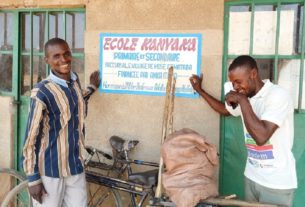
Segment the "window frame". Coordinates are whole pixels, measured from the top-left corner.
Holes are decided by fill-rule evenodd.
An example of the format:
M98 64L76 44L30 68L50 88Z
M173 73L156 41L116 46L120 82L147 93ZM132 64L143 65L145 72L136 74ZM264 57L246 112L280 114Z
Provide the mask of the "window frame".
M305 35L305 0L234 0L225 2L224 15L224 39L223 58L223 62L222 69L223 67L222 79L222 83L227 82L227 61L230 59L234 59L239 55L233 55L228 53L229 34L230 6L249 6L251 9L250 32L250 41L249 52L248 54L255 58L266 59L273 59L274 63L273 65L274 83L277 83L278 79L278 67L279 59L295 59L300 60L300 68L299 83L298 100L297 107L294 112L301 113L305 113L305 109L302 109L302 102L305 102L305 99L302 100L302 96L304 88L303 84L304 80L304 69ZM275 44L275 50L274 54L268 55L257 55L253 54L253 40L254 16L255 10L251 8L260 5L272 5L277 7L276 13L277 13L276 33ZM280 14L282 5L286 5L289 4L299 4L303 7L303 11L302 28L300 37L301 37L300 41L301 47L299 54L285 55L280 55L278 50L279 44L280 22L281 15ZM224 101L224 91L222 88L221 96Z
M13 14L13 51L0 51L0 54L13 54L12 73L12 91L0 91L0 96L10 96L15 97L16 102L18 102L20 98L18 93L21 93L21 86L22 84L20 79L22 70L22 57L29 56L30 60L30 72L31 80L30 89L34 88L33 87L32 75L33 67L33 57L36 56L40 57L44 57L44 52L33 52L33 41L30 42L31 48L30 52L23 52L21 46L22 38L20 33L21 29L21 15L24 13L29 13L31 18L30 29L31 30L30 39L32 40L33 30L32 21L33 23L33 13L45 13L46 20L45 31L45 40L49 40L49 14L54 12L63 14L63 27L64 39L67 39L67 14L71 12L84 13L85 15L85 8L47 8L49 9L41 8L23 8L19 9L0 9L0 13L9 13ZM73 57L82 59L85 63L85 51L81 52L72 52ZM47 64L46 68L47 68L46 74L49 75L49 67ZM86 27L86 21L84 21L84 32ZM85 42L84 47L85 49Z
M17 95L18 89L18 81L16 77L18 77L18 76L16 68L18 68L18 53L15 51L18 51L18 43L19 43L18 39L18 35L15 31L19 29L19 23L18 18L19 20L19 15L17 11L13 10L4 9L0 9L0 13L9 13L13 15L13 47L12 51L0 51L0 54L9 54L13 56L12 67L12 90L10 91L1 91L0 89L0 96L10 96L14 97L16 93Z

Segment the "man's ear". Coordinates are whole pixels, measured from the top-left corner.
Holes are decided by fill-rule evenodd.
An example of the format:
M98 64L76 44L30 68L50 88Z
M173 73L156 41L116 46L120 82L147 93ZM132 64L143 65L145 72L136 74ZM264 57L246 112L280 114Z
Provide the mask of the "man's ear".
M250 72L250 77L253 79L257 78L258 74L258 70L256 69L252 69Z
M45 63L48 64L48 57L45 56L44 59Z

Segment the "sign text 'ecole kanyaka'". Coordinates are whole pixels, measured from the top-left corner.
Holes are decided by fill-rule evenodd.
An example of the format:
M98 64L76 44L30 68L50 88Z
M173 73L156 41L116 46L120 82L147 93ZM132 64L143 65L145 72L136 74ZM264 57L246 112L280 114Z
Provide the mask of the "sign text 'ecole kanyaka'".
M176 96L189 97L195 97L192 87L189 81L189 77L193 74L199 74L200 69L201 47L201 34L114 34L102 33L100 36L100 66L102 81L100 91L107 93L123 93L134 94L157 95L164 95L166 90L167 74L168 68L173 66L176 79Z

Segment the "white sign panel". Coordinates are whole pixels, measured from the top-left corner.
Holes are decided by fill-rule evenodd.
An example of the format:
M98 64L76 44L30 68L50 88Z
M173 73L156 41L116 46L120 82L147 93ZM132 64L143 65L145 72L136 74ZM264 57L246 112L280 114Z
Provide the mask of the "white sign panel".
M201 34L118 34L100 33L100 58L101 84L100 91L107 93L121 93L134 94L157 95L164 95L166 91L167 77L168 68L173 66L176 79L176 96L189 97L199 97L194 92L188 78L193 74L200 74L201 42Z

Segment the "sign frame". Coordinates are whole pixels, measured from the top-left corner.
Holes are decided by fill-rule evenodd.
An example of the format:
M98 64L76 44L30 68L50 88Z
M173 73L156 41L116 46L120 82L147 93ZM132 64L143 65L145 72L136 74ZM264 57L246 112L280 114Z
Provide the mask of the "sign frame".
M121 38L159 38L196 38L196 47L197 59L195 68L191 71L198 75L199 75L201 70L201 55L202 35L199 33L180 33L182 34L174 33L100 33L100 63L99 68L100 66L100 72L101 84L99 90L102 93L126 94L144 95L161 96L165 96L166 92L166 89L163 91L150 91L134 90L108 89L103 87L104 75L103 71L105 50L104 49L104 38L112 37ZM175 96L179 97L194 98L198 98L199 96L193 89L192 92L184 93L179 92L175 92ZM186 77L182 77L188 79L193 73ZM189 87L188 85L188 90L192 90ZM148 50L144 52L149 52ZM164 86L166 87L166 82ZM189 83L190 87L192 85ZM175 66L174 71L175 73ZM179 74L178 77L179 80Z

